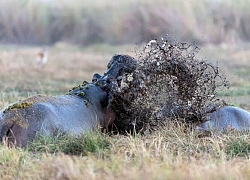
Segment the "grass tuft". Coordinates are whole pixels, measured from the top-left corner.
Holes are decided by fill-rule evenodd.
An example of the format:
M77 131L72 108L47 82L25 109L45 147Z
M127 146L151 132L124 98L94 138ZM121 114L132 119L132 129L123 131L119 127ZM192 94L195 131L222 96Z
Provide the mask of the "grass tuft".
M247 140L240 139L236 139L238 140L235 140L228 142L226 147L225 150L226 154L230 157L247 157L245 158L249 157L250 153L250 142L245 141Z
M101 134L97 132L90 132L92 133L87 133L76 137L70 134L69 135L65 135L61 133L59 133L54 137L37 135L37 136L33 141L28 144L27 149L29 151L31 151L37 153L44 153L42 152L53 154L60 152L67 154L74 155L86 155L89 153L95 153L101 155L105 153L105 151L109 149L109 143L107 139L104 134Z

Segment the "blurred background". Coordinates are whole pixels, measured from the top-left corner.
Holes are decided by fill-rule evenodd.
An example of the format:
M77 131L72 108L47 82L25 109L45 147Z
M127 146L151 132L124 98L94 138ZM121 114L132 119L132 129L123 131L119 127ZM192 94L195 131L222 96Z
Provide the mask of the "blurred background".
M60 41L86 46L97 43L119 44L136 43L140 43L150 39L168 34L173 38L183 41L194 41L198 44L210 43L217 44L224 42L229 43L246 42L250 41L250 0L189 0L185 1L181 0L176 0L172 1L166 0L87 0L0 0L0 43L14 43L21 44L50 45Z
M84 80L91 81L92 75L97 72L102 74L106 70L106 65L111 58L113 54L121 53L128 54L136 58L137 53L140 49L141 45L153 38L166 37L179 41L197 44L201 48L197 58L204 59L219 67L222 74L225 74L231 85L230 89L218 92L218 95L230 103L250 110L250 10L250 0L163 0L53 0L0 0L0 108L15 100L35 94L42 93L55 95L65 93L74 86L78 85Z

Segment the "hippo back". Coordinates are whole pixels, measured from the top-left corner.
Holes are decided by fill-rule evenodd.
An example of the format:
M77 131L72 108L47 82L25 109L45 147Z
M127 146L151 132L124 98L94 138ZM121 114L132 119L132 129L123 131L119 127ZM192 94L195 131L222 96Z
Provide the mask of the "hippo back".
M222 131L227 128L230 128L240 130L246 130L250 128L250 113L240 108L231 106L225 106L207 115L207 121L201 124L196 127L197 130L201 130L216 129Z
M28 140L33 140L38 131L41 135L48 135L53 136L59 131L63 133L71 133L74 135L78 135L84 132L89 131L96 127L104 121L104 117L102 103L106 99L107 95L100 87L91 84L85 92L84 97L73 95L63 95L55 96L39 95L33 96L25 100L17 102L10 106L8 106L8 109L3 109L0 113L1 133L1 137L9 137L11 142L15 142L19 146L26 145Z

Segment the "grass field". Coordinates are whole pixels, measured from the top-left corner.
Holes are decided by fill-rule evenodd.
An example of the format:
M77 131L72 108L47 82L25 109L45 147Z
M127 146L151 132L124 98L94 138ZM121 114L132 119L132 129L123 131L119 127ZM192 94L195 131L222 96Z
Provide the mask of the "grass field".
M142 136L138 134L130 135L109 135L97 132L77 138L59 136L55 138L43 137L35 141L28 148L22 149L0 146L0 179L6 179L134 179L247 179L250 175L250 164L249 160L250 144L250 137L249 132L241 132L229 131L224 133L212 132L199 133L192 130L186 130L180 125L170 125L150 134ZM48 49L48 63L42 67L38 67L36 63L36 55L43 47L4 45L0 45L0 109L10 103L29 96L42 93L54 95L61 94L66 94L69 89L85 80L90 81L92 76L96 72L101 73L105 71L107 63L114 53L124 53L135 56L136 45L126 45L114 46L99 44L84 48L64 43L58 43ZM249 62L250 50L250 44L234 44L206 45L202 47L199 55L212 63L217 64L231 83L231 88L226 91L218 92L221 97L225 99L231 104L250 110L250 67Z

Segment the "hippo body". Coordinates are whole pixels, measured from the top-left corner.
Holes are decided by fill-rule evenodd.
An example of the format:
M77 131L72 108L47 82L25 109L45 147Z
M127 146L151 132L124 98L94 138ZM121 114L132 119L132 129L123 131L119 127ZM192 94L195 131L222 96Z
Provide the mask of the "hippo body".
M44 95L39 95L33 96L23 101L20 101L14 104L20 104L31 103L27 107L21 108L16 107L12 109L6 110L9 107L13 106L13 104L7 107L0 111L1 127L1 137L7 136L11 142L15 143L19 146L27 145L27 141L34 139L38 131L42 135L47 135L52 136L56 135L59 131L63 133L72 133L74 136L95 129L99 126L106 126L114 120L114 115L111 110L106 109L105 104L107 97L107 93L98 86L92 84L88 84L88 89L84 89L85 96L69 95L48 96ZM107 112L109 116L106 116Z
M35 138L36 134L53 136L60 132L68 134L69 133L76 135L93 130L98 128L98 126L105 127L111 124L115 118L115 114L113 110L109 105L109 102L112 97L112 87L117 85L117 81L121 75L122 76L135 70L138 62L133 58L127 55L114 55L108 64L106 72L102 75L96 74L93 76L92 83L85 82L81 85L70 90L68 95L49 96L45 95L36 95L21 101L12 104L4 108L0 112L0 138L8 143L12 143L18 146L25 146L27 143Z
M240 108L231 106L225 106L211 113L209 113L206 117L207 121L197 126L196 127L197 130L205 130L214 129L222 131L228 128L230 128L238 130L246 130L250 128L250 113Z

